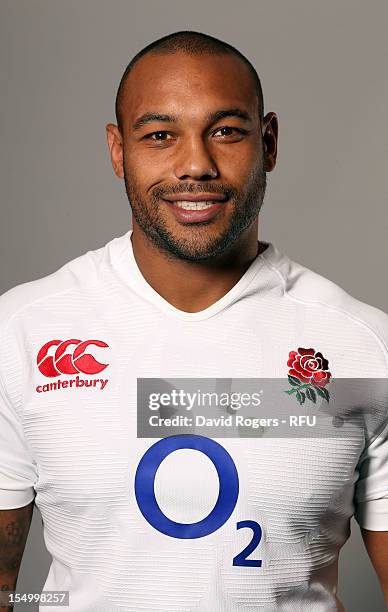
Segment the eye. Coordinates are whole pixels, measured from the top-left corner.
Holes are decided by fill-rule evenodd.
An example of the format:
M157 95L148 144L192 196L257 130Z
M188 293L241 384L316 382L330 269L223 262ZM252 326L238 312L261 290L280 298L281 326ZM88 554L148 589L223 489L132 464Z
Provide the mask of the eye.
M240 128L238 128L230 126L224 126L219 128L212 134L216 136L218 132L221 132L221 137L226 138L224 137L235 136L240 136L246 133L245 131Z
M158 131L149 134L144 137L145 138L152 141L157 142L162 142L167 141L169 136L171 137L171 135L166 131Z

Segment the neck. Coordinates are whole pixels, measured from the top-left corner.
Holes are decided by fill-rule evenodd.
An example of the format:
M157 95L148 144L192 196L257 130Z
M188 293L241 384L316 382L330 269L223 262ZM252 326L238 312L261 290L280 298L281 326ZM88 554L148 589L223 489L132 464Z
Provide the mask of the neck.
M134 256L140 271L149 285L167 301L179 310L192 313L202 311L223 297L240 279L253 261L264 249L264 245L258 242L258 220L253 224L233 243L232 248L210 262L188 262L172 256L154 245L133 219L133 230L131 238Z

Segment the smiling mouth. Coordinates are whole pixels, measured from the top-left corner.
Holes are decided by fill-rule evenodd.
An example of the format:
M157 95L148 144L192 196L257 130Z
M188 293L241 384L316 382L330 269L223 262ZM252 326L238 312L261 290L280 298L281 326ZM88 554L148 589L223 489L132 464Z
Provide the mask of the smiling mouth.
M182 209L187 210L204 210L211 207L215 204L221 203L219 201L209 200L198 201L182 200L177 200L175 201L171 201L170 203Z
M229 198L224 194L213 192L192 193L186 192L187 193L171 194L170 197L164 198L167 202L175 207L188 211L202 211L217 205L225 203Z

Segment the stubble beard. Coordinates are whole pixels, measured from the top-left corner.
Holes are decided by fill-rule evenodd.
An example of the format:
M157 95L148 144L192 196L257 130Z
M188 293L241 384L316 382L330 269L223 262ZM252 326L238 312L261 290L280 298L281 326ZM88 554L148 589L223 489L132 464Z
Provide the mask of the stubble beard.
M126 192L132 211L133 216L145 235L154 245L168 256L187 261L196 262L208 260L217 257L230 249L243 232L255 222L262 206L266 189L266 174L263 163L252 172L247 188L244 193L229 185L222 185L209 182L179 184L169 188L156 187L151 193L150 202L143 201L135 180L124 168L124 179ZM168 228L160 212L160 199L164 194L181 193L198 193L207 191L225 194L228 198L226 205L233 205L233 211L228 225L219 235L215 235L206 228L213 220L190 225L190 236L176 236Z

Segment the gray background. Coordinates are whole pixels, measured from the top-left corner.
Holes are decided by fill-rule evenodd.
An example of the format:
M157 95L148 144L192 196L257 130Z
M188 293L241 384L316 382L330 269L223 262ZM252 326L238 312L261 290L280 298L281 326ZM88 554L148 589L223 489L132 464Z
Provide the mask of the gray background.
M268 191L260 219L260 238L271 241L291 257L339 284L354 296L388 312L388 298L386 276L388 215L387 198L388 130L385 111L388 107L387 51L388 5L384 0L292 0L267 1L183 0L100 1L94 0L0 0L1 160L0 293L19 283L44 276L87 250L98 248L130 227L130 215L123 182L116 179L111 168L105 138L105 123L114 120L114 98L119 79L130 58L151 40L179 29L194 29L207 32L234 44L253 61L262 79L266 111L277 111L280 121L278 166L269 177ZM356 523L352 521L352 535L341 554L339 591L348 612L381 611L385 609L378 583L363 546ZM35 592L42 588L50 561L43 543L39 513L36 508L18 583L18 591Z

